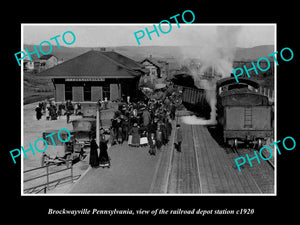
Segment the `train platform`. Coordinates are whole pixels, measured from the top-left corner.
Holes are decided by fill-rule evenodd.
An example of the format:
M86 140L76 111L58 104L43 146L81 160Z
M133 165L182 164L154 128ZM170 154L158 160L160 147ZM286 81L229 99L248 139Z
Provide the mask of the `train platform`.
M268 193L273 188L265 189L264 193L254 179L248 169L250 168L244 168L242 172L239 172L235 164L233 157L217 144L210 134L205 126L197 125L188 125L182 124L183 134L184 134L181 152L174 151L170 152L162 152L161 159L158 163L158 170L153 182L151 191L152 193L183 194L257 194Z
M182 152L178 152L174 149L175 133L175 122L173 122L173 128L170 143L157 152L156 156L150 156L148 153L149 147L142 147L136 148L128 146L127 143L112 146L109 150L109 154L112 159L112 164L110 168L98 168L94 169L90 168L79 181L72 186L68 193L71 194L171 194L202 194L206 195L215 194L258 194L273 193L275 187L269 181L264 189L259 186L251 174L251 168L245 167L240 173L237 168L234 159L235 155L227 152L214 140L206 127L199 125L189 125L182 123L179 116L178 121L181 125L183 132Z
M150 156L147 147L131 147L127 145L127 141L122 144L111 146L108 151L108 153L111 158L111 164L110 168L101 168L103 167L93 168L89 167L88 171L74 184L68 192L70 194L125 194L144 193L148 193L154 172L156 161L157 161L156 156Z
M198 167L199 188L201 193L250 193L262 193L256 183L247 170L239 171L236 166L234 159L222 148L221 148L211 136L206 127L202 126L191 126L186 129L190 129L193 137L193 142L195 150L196 159Z

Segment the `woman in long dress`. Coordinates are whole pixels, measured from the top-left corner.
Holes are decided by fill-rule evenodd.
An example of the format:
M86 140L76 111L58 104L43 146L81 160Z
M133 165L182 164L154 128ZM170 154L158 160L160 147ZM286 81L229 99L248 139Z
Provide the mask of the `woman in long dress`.
M35 110L36 112L36 119L39 120L41 119L42 115L42 109L38 104Z
M90 155L89 164L90 164L92 168L98 167L99 165L99 161L97 149L98 149L98 146L94 138L92 138L90 145Z
M162 132L159 125L157 126L156 135L156 146L158 150L160 150L162 145Z
M140 143L140 139L139 128L137 125L137 123L134 123L133 127L132 128L130 133L132 136L132 140L130 145L135 147L139 147Z
M109 164L110 161L109 158L107 151L108 148L103 129L100 129L100 147L99 160L100 166L103 165Z

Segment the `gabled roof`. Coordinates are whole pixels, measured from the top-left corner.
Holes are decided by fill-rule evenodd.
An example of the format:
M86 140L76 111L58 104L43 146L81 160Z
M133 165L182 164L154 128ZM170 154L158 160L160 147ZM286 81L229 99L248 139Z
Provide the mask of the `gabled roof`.
M141 64L145 62L146 61L150 62L150 63L159 68L162 66L154 59L152 58L145 58L145 59L141 61Z
M143 65L127 57L116 52L110 51L108 52L100 52L103 54L109 57L115 61L122 64L123 65L132 69L136 69L137 70L142 69Z
M143 74L141 73L142 66L130 59L115 52L104 52L92 50L83 54L64 62L44 71L39 74L45 76L49 76L53 78L68 78L75 77L73 78L84 77L92 77L115 78L132 78Z

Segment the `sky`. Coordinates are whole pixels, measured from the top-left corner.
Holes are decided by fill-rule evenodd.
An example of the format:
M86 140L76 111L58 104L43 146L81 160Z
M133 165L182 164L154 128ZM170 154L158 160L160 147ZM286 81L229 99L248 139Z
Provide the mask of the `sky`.
M188 24L180 23L180 28L178 28L176 23L172 23L170 32L165 34L159 31L160 36L158 37L155 32L151 34L152 40L149 40L144 27L147 27L149 31L153 30L153 24L94 24L23 24L23 44L33 44L38 46L42 41L49 41L51 44L56 45L55 40L51 40L49 39L59 34L61 36L57 39L62 46L75 47L90 47L139 46L134 34L136 32L142 30L145 32L144 38L140 39L140 46L162 45L163 46L184 46L188 45L193 46L202 45L216 37L218 31L218 27L234 27L238 30L234 35L234 40L236 47L252 47L260 45L274 45L276 41L274 24L231 24L227 25L221 24L217 25L209 24ZM65 45L61 38L66 31L72 31L76 38L75 42L71 45ZM65 39L71 43L72 39L71 34L66 34ZM167 23L163 23L162 29L166 31L170 28ZM157 22L155 27L159 30ZM222 38L222 34L218 33L220 37Z

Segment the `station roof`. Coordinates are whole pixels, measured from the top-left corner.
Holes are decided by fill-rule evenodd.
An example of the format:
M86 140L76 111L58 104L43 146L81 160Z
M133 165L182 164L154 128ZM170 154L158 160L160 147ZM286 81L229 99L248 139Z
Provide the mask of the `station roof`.
M45 76L49 76L52 78L78 78L82 77L87 78L93 78L97 77L104 78L133 78L144 74L147 70L144 69L142 65L132 60L127 57L115 52L105 52L92 50L83 54L64 62L42 72L38 75Z

